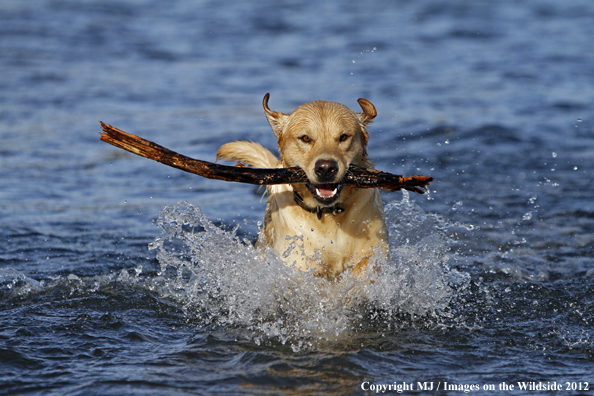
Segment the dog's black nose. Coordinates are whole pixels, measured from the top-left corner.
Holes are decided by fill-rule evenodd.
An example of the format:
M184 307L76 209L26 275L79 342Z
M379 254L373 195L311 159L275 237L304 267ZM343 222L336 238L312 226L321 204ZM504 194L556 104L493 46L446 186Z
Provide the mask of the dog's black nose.
M325 159L320 159L316 161L314 170L315 172L321 180L319 181L330 181L338 171L338 164L336 160L330 159L331 160Z

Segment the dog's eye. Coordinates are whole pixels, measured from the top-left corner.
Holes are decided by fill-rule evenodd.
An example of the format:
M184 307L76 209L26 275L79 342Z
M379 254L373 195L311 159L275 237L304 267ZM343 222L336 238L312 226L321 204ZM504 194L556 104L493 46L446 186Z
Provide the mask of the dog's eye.
M340 142L344 142L350 138L350 136L346 134L342 134L339 139Z
M311 142L311 138L307 135L304 135L298 138L305 143L309 143Z

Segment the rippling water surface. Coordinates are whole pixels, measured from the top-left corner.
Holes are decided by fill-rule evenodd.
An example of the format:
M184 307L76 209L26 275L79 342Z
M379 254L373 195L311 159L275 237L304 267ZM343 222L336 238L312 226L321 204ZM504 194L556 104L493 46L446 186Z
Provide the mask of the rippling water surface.
M477 385L479 394L502 384L532 383L550 386L555 382L576 395L594 393L594 122L594 22L594 4L589 1L349 1L305 2L124 1L10 0L0 3L0 379L0 394L90 395L153 394L363 394L378 384L433 383L433 394L454 394L451 387ZM260 105L264 93L271 92L270 108L286 112L314 99L335 100L357 110L356 98L365 97L375 103L379 115L372 126L369 152L379 169L406 175L433 175L429 196L384 192L392 253L390 261L377 257L382 269L360 282L347 277L334 284L287 268L271 252L263 256L252 247L266 205L258 188L200 178L129 154L99 141L98 119L198 159L211 160L221 143L248 138L273 149L276 145Z

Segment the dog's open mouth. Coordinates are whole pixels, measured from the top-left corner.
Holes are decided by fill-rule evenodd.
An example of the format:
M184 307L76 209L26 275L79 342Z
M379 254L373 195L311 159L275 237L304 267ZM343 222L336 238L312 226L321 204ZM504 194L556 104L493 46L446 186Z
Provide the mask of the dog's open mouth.
M336 201L339 198L341 190L343 189L343 185L339 184L314 184L308 183L306 185L309 190L312 194L314 198L319 204L326 205L330 205Z

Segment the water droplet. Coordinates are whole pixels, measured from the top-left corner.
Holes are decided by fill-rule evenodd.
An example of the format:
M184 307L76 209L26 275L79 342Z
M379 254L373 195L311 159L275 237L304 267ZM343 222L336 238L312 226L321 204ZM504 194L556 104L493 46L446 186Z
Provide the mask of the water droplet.
M555 158L557 157L557 153L556 152L552 152L552 157Z
M532 219L532 212L530 211L523 215L522 220L527 221Z
M574 165L573 170L577 170L578 168L579 167L575 166Z
M583 119L579 118L578 117L577 122L582 122L582 120Z
M463 201L458 201L452 206L452 210L456 211L456 210L460 209L463 205Z

